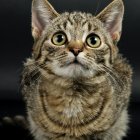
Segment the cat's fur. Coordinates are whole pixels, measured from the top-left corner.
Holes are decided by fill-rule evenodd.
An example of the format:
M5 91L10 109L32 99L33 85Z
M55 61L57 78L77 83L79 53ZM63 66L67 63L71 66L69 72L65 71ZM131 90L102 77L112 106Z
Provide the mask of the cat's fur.
M32 57L28 59L24 66L22 81L22 90L27 106L28 121L29 121L31 133L32 133L36 140L121 140L126 134L128 127L128 122L129 122L127 110L131 88L131 79L132 71L130 66L126 60L120 55L116 45L119 40L121 35L123 15L124 13L124 8L122 0L115 0L99 14L96 17L91 14L78 12L58 14L47 0L34 0L32 7L32 33L35 41L33 49ZM69 41L61 47L53 45L51 41L52 35L59 31L64 31ZM101 38L101 46L97 48L90 48L85 42L86 37L91 33L95 33ZM80 53L75 57L71 49L83 48ZM77 57L78 62L82 64L83 66L75 64L73 61Z

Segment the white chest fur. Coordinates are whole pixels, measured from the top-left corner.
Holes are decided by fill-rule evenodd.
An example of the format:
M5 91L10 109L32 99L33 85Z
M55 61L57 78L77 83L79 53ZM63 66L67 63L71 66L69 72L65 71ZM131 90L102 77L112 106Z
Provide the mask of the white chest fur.
M66 117L70 118L73 117L77 117L78 113L81 113L83 110L83 108L80 102L74 100L74 101L71 102L67 104L63 111L63 114L67 116Z

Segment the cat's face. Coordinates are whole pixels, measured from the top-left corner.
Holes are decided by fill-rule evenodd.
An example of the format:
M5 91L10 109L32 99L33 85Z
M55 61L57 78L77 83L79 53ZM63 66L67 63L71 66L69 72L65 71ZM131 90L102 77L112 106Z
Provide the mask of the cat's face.
M104 26L98 20L91 15L89 14L78 13L74 13L68 14L69 13L64 13L55 19L52 23L52 24L47 26L44 32L43 36L45 36L45 39L43 40L43 44L41 48L41 56L45 54L46 60L44 60L48 68L57 75L62 76L75 77L80 76L89 77L94 76L99 69L99 65L102 64L109 65L111 57L110 54L110 50L111 42L109 42L109 38L102 26Z
M33 4L33 35L37 42L35 46L34 52L34 56L37 61L44 64L43 68L50 71L58 76L75 78L80 77L93 77L97 73L102 70L102 66L106 65L106 66L110 67L111 63L113 63L113 59L114 59L117 52L117 48L114 44L114 41L118 41L120 37L121 28L121 24L123 12L123 7L122 3L115 2L109 5L107 9L105 9L102 13L95 17L89 14L78 12L58 14L52 8L49 3L44 0L35 0ZM122 8L122 14L115 12L117 11L112 11L114 7L118 7L118 10ZM44 14L41 18L38 18L39 12ZM38 6L42 9L36 11ZM112 26L112 20L115 23ZM109 15L106 17L104 16Z

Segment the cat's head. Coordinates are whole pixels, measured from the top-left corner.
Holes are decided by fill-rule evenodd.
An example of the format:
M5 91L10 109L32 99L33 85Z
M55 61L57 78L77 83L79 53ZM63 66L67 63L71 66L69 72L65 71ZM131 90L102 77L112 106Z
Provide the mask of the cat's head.
M109 5L100 13L96 17L90 14L78 12L58 14L50 4L47 0L34 0L32 6L32 34L34 38L35 42L33 52L33 58L39 63L43 63L45 68L50 71L56 75L64 77L91 77L95 75L98 71L102 71L102 66L106 66L110 67L112 64L118 52L116 45L119 40L121 35L123 15L124 13L124 8L122 0L115 0Z

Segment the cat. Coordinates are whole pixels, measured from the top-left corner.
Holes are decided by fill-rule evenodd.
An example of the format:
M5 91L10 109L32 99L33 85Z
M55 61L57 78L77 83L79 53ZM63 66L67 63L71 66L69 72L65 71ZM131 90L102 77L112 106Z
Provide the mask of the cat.
M32 56L26 60L22 74L22 79L21 83L22 87L22 91L27 108L27 113L30 131L35 140L120 140L127 134L129 119L127 111L131 91L132 75L132 69L128 62L119 52L117 45L120 39L122 30L122 24L124 12L124 5L122 0L115 0L112 2L102 11L96 16L89 13L75 12L69 13L67 12L59 14L47 0L34 0L32 3L32 34L34 41Z

